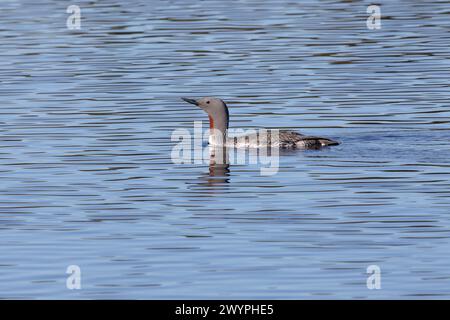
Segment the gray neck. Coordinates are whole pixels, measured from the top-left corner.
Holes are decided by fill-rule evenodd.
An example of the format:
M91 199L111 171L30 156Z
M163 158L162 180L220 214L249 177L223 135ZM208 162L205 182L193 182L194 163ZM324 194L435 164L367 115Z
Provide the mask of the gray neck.
M210 126L211 133L209 139L210 144L216 145L220 144L224 144L226 143L228 124L229 126L229 115L228 110L226 105L224 105L224 108L219 110L215 110L209 114Z

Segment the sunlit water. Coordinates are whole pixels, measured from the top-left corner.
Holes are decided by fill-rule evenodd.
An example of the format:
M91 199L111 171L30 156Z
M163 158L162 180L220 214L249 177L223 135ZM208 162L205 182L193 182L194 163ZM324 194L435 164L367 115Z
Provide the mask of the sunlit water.
M76 1L82 11L81 31L66 29L68 1L2 1L0 5L0 114L0 298L141 298L326 298L450 298L450 88L450 8L447 1L381 1L382 29L369 31L366 26L368 1L118 1ZM235 165L213 177L207 164L174 165L170 158L172 147L171 132L179 127L192 130L194 120L208 120L200 110L179 100L179 96L219 96L228 102L233 128L289 128L342 141L340 146L320 151L282 152L278 174L262 177L259 165ZM66 289L67 266L80 265L82 290ZM378 264L382 273L381 290L368 290L366 268Z

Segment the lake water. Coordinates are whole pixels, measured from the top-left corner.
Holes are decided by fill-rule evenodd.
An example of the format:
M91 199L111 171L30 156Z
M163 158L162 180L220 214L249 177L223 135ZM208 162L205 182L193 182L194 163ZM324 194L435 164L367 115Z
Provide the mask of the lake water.
M0 5L0 244L0 298L69 299L190 299L205 298L372 299L450 298L450 16L450 7L447 1L381 1L381 30L369 30L366 25L368 1L216 1L75 1L81 8L81 30L67 30L67 1L3 0ZM281 152L279 173L262 177L258 164L234 165L212 177L207 164L175 165L171 159L173 129L192 130L194 121L208 119L202 111L178 99L182 96L199 97L209 95L220 97L229 104L232 128L288 128L339 140L342 145L318 151ZM67 266L76 264L81 270L81 290L66 289ZM367 268L374 264L381 269L381 290L367 289Z

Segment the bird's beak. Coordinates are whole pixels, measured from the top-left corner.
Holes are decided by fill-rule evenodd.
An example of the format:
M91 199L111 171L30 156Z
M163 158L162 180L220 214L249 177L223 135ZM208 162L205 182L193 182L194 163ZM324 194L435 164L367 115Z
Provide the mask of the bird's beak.
M180 98L186 102L191 103L189 104L193 104L197 106L199 105L197 101L198 100L187 98Z

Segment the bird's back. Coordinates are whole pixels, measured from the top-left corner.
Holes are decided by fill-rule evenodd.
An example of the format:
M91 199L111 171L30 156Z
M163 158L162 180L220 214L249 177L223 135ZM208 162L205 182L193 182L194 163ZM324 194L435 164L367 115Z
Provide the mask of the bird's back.
M276 147L284 149L317 149L328 146L338 145L339 143L333 140L326 138L311 136L306 136L294 131L284 130L278 130L278 137L276 137L275 130L267 130L267 136L262 137L260 133L256 133L248 135L233 137L228 137L226 145L229 147L246 148Z
M312 136L307 136L294 131L281 130L279 135L280 147L283 148L291 148L314 149L318 149L322 147L339 145L338 142L327 138Z

